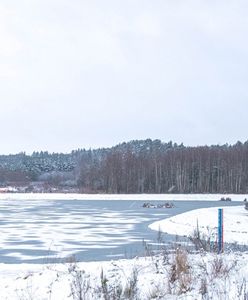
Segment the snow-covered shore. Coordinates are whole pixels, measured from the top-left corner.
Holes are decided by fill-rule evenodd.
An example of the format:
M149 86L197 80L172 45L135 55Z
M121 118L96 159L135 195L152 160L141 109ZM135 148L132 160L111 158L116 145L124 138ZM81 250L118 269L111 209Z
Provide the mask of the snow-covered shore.
M217 255L208 253L194 254L187 254L183 251L179 251L174 254L165 254L161 256L137 258L130 260L122 260L107 262L74 263L47 265L0 265L0 300L9 300L31 299L40 300L67 300L124 299L140 299L144 300L159 299L191 299L240 300L247 299L248 295L247 283L248 271L248 253L238 253Z
M84 194L62 193L0 193L0 200L37 200L42 200L40 199L49 200L131 200L150 201L154 200L159 201L159 200L164 201L200 201L219 201L222 197L227 198L231 198L232 201L242 201L246 198L248 198L248 194Z
M218 208L206 208L194 210L181 214L172 217L164 220L158 221L154 223L149 226L152 230L160 230L167 233L182 236L190 236L196 228L197 224L201 232L207 235L211 234L214 238L217 232L218 220ZM233 207L227 207L223 208L224 237L224 241L228 243L237 243L243 245L248 245L248 211L244 209L244 206L237 206Z

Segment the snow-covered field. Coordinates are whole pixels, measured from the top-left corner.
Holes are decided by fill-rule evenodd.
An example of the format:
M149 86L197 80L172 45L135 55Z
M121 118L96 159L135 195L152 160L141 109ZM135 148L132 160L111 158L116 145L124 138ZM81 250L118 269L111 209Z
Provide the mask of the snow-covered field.
M28 264L0 264L0 299L13 300L42 300L46 300L113 299L193 299L234 300L238 299L248 300L248 252L225 253L220 255L212 253L187 254L183 249L177 249L174 254L164 251L161 255L150 257L140 257L130 260L120 260L104 262L83 262L77 263L72 260L65 264L34 265ZM184 235L189 235L196 226L197 219L200 231L214 231L217 223L217 208L196 210L150 224L151 229ZM224 232L225 240L248 245L248 213L243 206L224 207ZM139 199L144 201L155 200L219 200L223 195L158 195L126 195L117 199ZM10 195L0 195L2 199L10 200L15 199L31 200L48 199L79 199L79 195L58 195L52 194L46 195L28 194L12 194ZM91 199L98 199L111 200L110 195L91 195ZM243 195L224 195L241 202L247 196Z

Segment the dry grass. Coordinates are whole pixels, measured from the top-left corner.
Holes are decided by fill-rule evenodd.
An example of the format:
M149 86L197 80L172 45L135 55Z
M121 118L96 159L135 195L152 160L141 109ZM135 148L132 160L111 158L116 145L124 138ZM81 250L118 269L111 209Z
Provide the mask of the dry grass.
M169 272L169 279L168 277L170 288L172 291L176 286L176 293L179 294L185 293L190 290L191 290L192 278L190 267L188 260L188 254L185 250L179 249L177 249L174 256L173 256Z
M237 262L235 261L228 263L220 256L217 256L211 261L210 266L210 273L212 278L226 278L230 275L230 271L236 266Z

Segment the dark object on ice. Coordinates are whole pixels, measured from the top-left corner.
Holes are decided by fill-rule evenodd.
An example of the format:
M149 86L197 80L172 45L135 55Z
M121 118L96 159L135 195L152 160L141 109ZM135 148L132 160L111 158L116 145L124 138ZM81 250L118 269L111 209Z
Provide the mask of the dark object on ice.
M245 209L248 210L248 202L246 198L244 200L245 205Z
M172 203L167 202L163 204L154 204L147 202L143 204L142 207L147 208L173 208L174 206L174 204Z
M222 201L231 201L231 198L230 197L226 197L226 198L223 197L219 200Z

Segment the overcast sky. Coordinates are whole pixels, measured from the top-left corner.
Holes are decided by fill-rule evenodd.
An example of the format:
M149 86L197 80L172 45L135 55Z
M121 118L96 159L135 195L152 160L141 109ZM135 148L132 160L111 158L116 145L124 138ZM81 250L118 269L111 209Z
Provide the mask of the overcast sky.
M181 0L104 0L0 0L0 89L1 109L0 126L1 134L0 153L16 153L22 151L29 153L35 150L66 152L79 148L91 148L111 146L121 142L135 139L156 138L166 142L170 140L187 145L196 145L234 143L238 140L246 141L248 136L248 0L197 0L193 1Z

